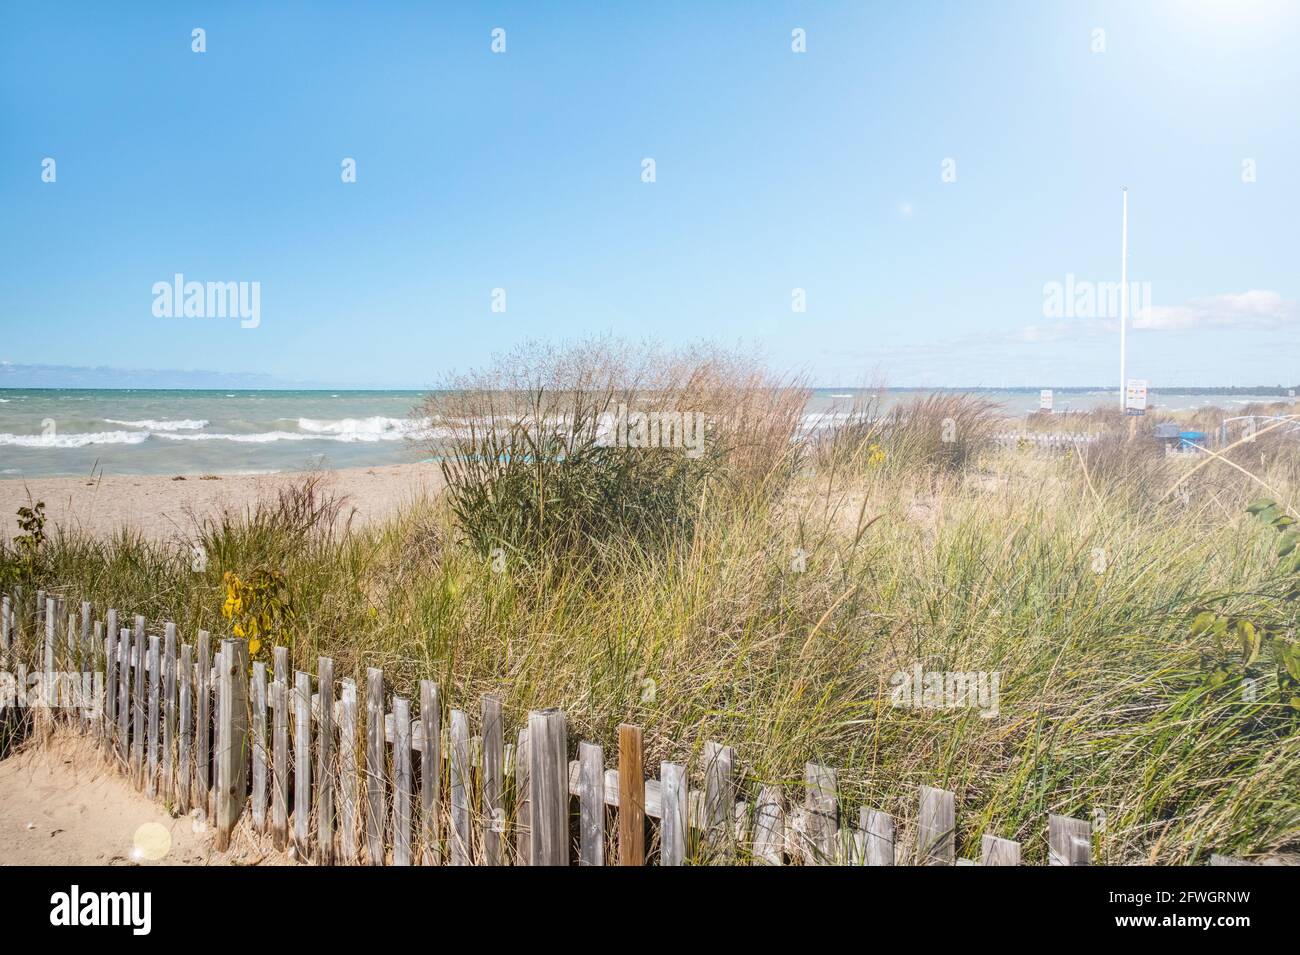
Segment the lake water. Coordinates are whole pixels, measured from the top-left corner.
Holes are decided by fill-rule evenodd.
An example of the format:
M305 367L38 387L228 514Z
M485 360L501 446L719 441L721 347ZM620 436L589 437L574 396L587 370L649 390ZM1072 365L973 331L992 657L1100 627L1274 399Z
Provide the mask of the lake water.
M384 465L429 459L427 441L413 440L423 425L416 411L423 394L413 391L204 391L33 389L0 391L0 477L107 474L261 473L288 470ZM1152 393L1151 405L1173 411L1215 406L1228 409L1264 399L1222 394ZM805 419L811 423L850 409L867 391L820 389L810 399ZM1056 390L1055 410L1085 410L1119 401L1116 391ZM974 392L998 402L1010 416L1020 416L1038 408L1038 389L1019 391ZM885 393L884 406L926 393L913 389Z

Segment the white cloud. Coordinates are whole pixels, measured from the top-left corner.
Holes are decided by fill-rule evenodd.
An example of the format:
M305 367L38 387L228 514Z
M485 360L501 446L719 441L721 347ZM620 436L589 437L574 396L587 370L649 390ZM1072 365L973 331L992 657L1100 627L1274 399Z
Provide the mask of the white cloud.
M1232 293L1192 300L1180 306L1152 306L1147 314L1134 317L1133 328L1163 331L1174 331L1207 328L1245 328L1274 329L1300 322L1300 308L1295 300L1285 299L1277 292L1266 290L1251 290L1240 293Z
M1230 293L1196 299L1174 306L1151 306L1131 316L1130 329L1161 332L1224 328L1247 329L1275 329L1300 324L1300 305L1296 300L1283 298L1278 292L1269 290L1251 290L1241 293ZM1079 340L1118 332L1118 320L1111 318L1059 319L1049 323L1028 325L1006 337L1007 342L1032 344Z

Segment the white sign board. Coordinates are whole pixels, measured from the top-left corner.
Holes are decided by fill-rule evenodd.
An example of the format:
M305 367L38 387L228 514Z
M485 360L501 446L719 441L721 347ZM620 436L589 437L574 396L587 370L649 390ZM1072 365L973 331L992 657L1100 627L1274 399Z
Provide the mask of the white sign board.
M1053 391L1050 389L1042 389L1040 392L1040 400L1039 411L1052 412L1053 408Z
M1127 383L1125 402L1125 410L1128 415L1145 415L1147 406L1148 386L1148 381L1143 379L1130 379Z

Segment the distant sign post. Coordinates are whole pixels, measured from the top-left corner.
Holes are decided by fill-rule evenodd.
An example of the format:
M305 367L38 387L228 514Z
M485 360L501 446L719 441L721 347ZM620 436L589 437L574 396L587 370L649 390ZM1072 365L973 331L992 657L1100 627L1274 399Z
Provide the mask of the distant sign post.
M1051 413L1053 410L1053 391L1050 389L1042 389L1040 392L1040 400L1039 411Z
M1147 407L1148 389L1148 381L1143 379L1129 379L1127 385L1125 403L1126 414L1133 416L1140 416L1145 415Z

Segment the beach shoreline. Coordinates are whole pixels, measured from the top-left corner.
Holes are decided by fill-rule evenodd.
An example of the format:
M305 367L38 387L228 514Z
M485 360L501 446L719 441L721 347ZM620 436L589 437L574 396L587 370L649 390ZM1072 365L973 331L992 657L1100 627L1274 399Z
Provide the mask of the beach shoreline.
M435 495L444 486L437 464L415 463L312 471L289 471L261 474L208 474L17 477L0 479L0 535L9 540L19 533L16 511L30 502L44 501L48 535L56 526L71 531L78 530L102 538L127 528L153 540L181 542L192 537L197 519L227 511L241 513L261 499L274 498L279 488L300 483L312 475L320 476L324 489L346 499L341 516L357 527L386 519L420 498Z

